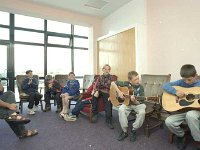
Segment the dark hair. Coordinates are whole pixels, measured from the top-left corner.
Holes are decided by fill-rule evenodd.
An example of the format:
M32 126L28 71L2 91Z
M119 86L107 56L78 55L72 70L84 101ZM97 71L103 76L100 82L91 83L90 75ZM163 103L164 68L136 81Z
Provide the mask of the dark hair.
M180 76L183 78L195 77L197 73L195 67L193 65L189 64L186 64L182 66L180 72Z
M128 80L130 80L134 77L132 76L138 76L138 73L135 71L131 71L129 72L128 73Z
M32 70L28 70L27 69L26 74L30 74L28 73L33 72Z
M69 75L69 77L72 73L75 77L75 73L74 72L70 72Z

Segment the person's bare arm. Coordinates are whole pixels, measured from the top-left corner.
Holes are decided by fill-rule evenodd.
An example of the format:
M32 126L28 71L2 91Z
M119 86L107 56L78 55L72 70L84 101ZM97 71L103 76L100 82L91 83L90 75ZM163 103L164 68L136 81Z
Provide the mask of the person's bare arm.
M17 108L16 104L10 104L5 102L1 100L0 101L0 107L8 108L8 109L12 110L16 110Z

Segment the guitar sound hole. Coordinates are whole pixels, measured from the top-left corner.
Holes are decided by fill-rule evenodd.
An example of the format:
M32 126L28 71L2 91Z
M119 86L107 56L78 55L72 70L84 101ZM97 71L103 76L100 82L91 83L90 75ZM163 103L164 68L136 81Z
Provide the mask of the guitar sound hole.
M199 105L200 103L200 98L198 101Z
M189 95L186 95L186 99L190 101L195 99L195 95L191 94L187 94Z
M119 103L123 103L124 101L125 100L119 97L117 99Z

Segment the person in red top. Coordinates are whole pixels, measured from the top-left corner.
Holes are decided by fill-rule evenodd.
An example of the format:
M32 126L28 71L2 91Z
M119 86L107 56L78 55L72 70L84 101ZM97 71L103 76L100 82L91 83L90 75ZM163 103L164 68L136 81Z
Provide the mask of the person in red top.
M96 88L95 90L95 94L100 96L98 97L93 96L92 105L92 114L93 112L92 121L93 123L97 122L98 117L97 119L98 111L97 112L98 105L98 98L101 97L102 97L105 104L105 108L106 122L105 122L107 127L111 129L114 129L114 126L112 124L112 105L110 101L108 100L109 96L109 94L111 83L113 80L114 82L113 77L110 73L111 67L107 64L105 64L102 69L103 73L104 74L100 76L97 82Z

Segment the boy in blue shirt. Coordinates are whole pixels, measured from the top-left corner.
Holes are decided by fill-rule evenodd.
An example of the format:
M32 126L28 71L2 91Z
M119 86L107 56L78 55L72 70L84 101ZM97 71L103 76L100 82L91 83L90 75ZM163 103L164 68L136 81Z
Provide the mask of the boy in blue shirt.
M78 99L80 94L80 90L79 92L80 86L79 81L75 79L75 74L72 72L70 72L69 75L68 79L69 79L66 84L65 87L64 87L61 95L62 99L62 104L63 108L61 112L60 113L60 117L67 121L76 121L76 118L74 118L68 114L69 108L69 100L72 99Z
M191 111L183 112L171 115L165 120L165 123L169 130L176 135L178 140L177 147L180 150L184 150L186 147L186 140L184 135L185 135L184 131L180 126L185 120L189 128L190 128L191 134L193 138L197 144L197 149L200 149L200 127L199 125L200 111L196 110L189 110ZM179 97L184 97L185 95L185 93L183 91L177 90L172 86L179 86L187 88L194 87L200 87L200 80L197 80L197 74L196 70L194 66L190 64L186 64L181 67L180 74L182 78L182 79L179 80L174 82L167 83L163 85L163 89L168 93L175 95Z

